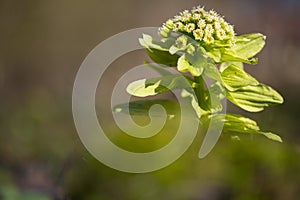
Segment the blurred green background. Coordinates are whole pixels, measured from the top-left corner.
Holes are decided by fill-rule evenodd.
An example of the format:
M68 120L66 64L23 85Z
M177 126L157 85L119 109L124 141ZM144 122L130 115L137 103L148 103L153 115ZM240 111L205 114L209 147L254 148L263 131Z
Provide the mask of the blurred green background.
M46 1L30 0L26 1L8 0L0 0L0 89L1 94L0 125L0 200L21 200L25 199L38 200L85 199L89 200L132 199L152 200L157 199L224 200L228 199L247 200L279 200L298 199L300 195L300 139L298 129L300 118L299 94L300 80L300 2L296 0L217 0L203 1L189 0L185 1L179 0L148 1L140 0L106 0L96 1L60 0ZM71 109L71 97L73 84L77 70L85 57L98 43L115 34L133 28L149 26L159 26L166 20L184 9L189 9L200 4L215 10L224 16L231 23L235 25L235 29L238 34L254 32L261 32L267 35L267 45L259 56L259 64L255 66L247 66L246 70L261 81L274 87L286 98L283 105L267 109L263 112L252 115L229 105L229 110L256 119L263 129L272 131L282 136L285 143L281 144L259 137L245 137L241 142L231 140L225 136L221 138L212 153L204 159L198 159L197 155L203 136L199 136L188 151L178 161L166 168L149 174L127 174L108 168L93 158L85 149L80 141L74 126ZM140 64L147 58L143 52L137 52L123 57L116 61L100 83L104 82L108 85L98 92L98 110L110 107L107 100L101 100L99 96L109 97L114 82L130 67ZM115 136L119 136L116 130L109 133ZM112 117L108 114L103 123Z

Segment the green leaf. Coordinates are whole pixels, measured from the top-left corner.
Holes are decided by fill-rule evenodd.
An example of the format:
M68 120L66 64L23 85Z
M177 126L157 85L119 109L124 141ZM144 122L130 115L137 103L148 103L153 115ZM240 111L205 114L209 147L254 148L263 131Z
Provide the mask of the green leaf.
M216 81L215 83L211 84L205 92L205 95L208 100L208 104L209 112L212 113L216 113L222 111L222 107L221 100L224 99L225 95L225 91L220 82Z
M275 141L282 142L282 139L277 135L273 133L269 132L265 132L261 131L259 127L255 121L251 119L244 117L240 115L230 114L226 114L225 118L224 119L224 114L217 114L210 116L210 118L214 119L210 121L213 123L219 123L223 122L224 123L223 130L224 133L228 132L231 133L241 133L258 134L262 135L270 139ZM214 125L213 125L209 127L218 127Z
M226 95L228 99L229 100L236 105L247 111L252 112L257 112L261 111L266 107L277 104L279 104L283 103L283 98L280 94L270 87L262 84L257 84L259 85L250 85L237 89L239 90L231 91L227 91Z
M221 63L220 66L219 71L222 72L228 67L233 64L234 65L244 70L244 64L241 62L223 62L225 63Z
M183 76L181 75L169 75L165 76L156 78L144 79L138 80L131 83L127 86L127 92L132 95L134 96L141 97L151 96L172 90L179 89L187 88L191 88L191 82Z
M207 63L207 64L204 69L203 75L207 77L221 82L222 80L221 75L215 64Z
M194 76L199 76L201 75L203 71L203 67L197 66L193 66L186 58L186 54L182 55L178 60L177 67L178 71L185 73L185 72L189 72Z
M167 113L168 116L171 117L175 116L180 110L180 108L178 102L171 100L159 100L156 99L152 100L143 100L135 101L127 103L117 105L113 107L113 111L117 113L119 112L134 115L147 115L149 114L149 110L153 105L157 104L161 105L166 109Z
M211 48L213 49L206 50L204 49L203 51L205 54L206 55L212 59L213 59L215 63L220 63L221 61L222 54L221 53L221 49L217 48L218 49L214 48Z
M179 48L174 45L172 45L169 50L169 53L172 55L176 55L176 53L182 50L185 50L180 48Z
M162 47L161 45L157 44L154 43L152 36L145 34L143 34L143 38L139 38L139 43L144 47L148 49L156 49L162 51L168 50L167 49Z
M221 62L242 62L248 64L256 64L258 63L258 59L256 58L252 58L242 57L242 54L241 54L233 49L223 49L223 51L221 53Z
M273 133L269 132L261 132L259 133L270 139L275 141L282 142L282 141L281 137Z
M201 108L198 103L197 97L191 92L187 90L183 89L181 94L182 98L190 98L191 104L195 112L196 116L200 119L201 116L204 115L208 114L208 112Z
M143 33L143 38L140 38L139 41L142 46L146 48L146 51L149 56L154 62L168 66L169 66L173 67L177 65L177 61L179 57L179 56L175 54L173 55L170 54L168 49L170 44L169 45L170 41L167 40L158 42L159 41L153 41L153 39L151 36L144 34Z
M202 116L214 113L216 113L222 110L222 107L221 100L225 97L224 92L220 83L216 81L215 83L211 84L208 88L208 89L202 91L204 96L204 97L200 103L198 98L193 94L193 93L184 89L182 92L182 97L187 98L185 97L189 97L191 101L191 103L199 119Z
M250 85L258 85L259 83L257 80L247 73L242 69L232 64L225 69L224 70L221 74L222 80L223 82L225 87L230 91L235 91L241 88L242 87Z
M162 51L155 49L146 49L147 53L151 59L152 60L157 63L160 64L167 65L165 66L175 67L177 64L177 60L178 62L179 56L176 54L172 55L167 51Z
M176 39L173 45L171 45L169 49L169 53L172 54L172 55L177 53L178 52L187 50L188 46L188 40L189 40L187 36L183 34L184 35L182 35L178 37L176 37Z
M211 52L209 52L209 55L214 58L215 61L219 63L222 62L241 62L249 64L257 64L258 60L257 59L252 57L254 56L262 50L265 44L265 36L259 33L255 33L251 34L247 34L238 36L235 36L236 43L230 48L227 48L219 49L219 53L218 50L214 50Z
M127 92L132 95L134 96L141 97L152 96L157 94L156 89L157 88L159 87L160 81L157 81L156 83L147 86L146 81L146 79L140 79L142 80L138 80L131 83L127 86Z
M206 55L203 49L204 48L198 47L193 54L184 54L178 59L178 63L177 65L178 71L183 72L189 72L194 76L200 76L205 70L205 75L208 77L218 80L220 80L220 76L218 71L213 60Z
M241 57L246 58L250 58L254 56L260 52L263 48L265 44L265 40L266 38L263 34L257 33L254 33L250 34L246 34L238 36L235 36L235 44L232 49L234 51L239 53L237 54Z

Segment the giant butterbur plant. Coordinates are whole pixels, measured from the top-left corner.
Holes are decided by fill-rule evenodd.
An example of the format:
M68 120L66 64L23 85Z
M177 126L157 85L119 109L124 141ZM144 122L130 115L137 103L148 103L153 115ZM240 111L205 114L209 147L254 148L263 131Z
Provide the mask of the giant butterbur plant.
M244 64L248 64L252 65L257 64L258 60L255 56L263 49L266 37L260 33L254 33L242 35L236 35L233 26L227 22L218 14L213 10L207 11L202 7L197 7L190 11L186 10L173 18L166 21L160 29L159 32L160 39L155 41L152 36L144 34L140 39L140 43L145 49L153 62L169 67L177 68L178 72L182 73L190 85L196 97L196 104L192 102L193 106L200 121L206 121L213 118L223 120L224 125L223 130L224 133L233 133L260 134L265 136L270 139L282 142L281 138L276 134L269 132L261 131L256 122L251 119L236 114L220 113L222 109L221 100L225 98L237 106L249 112L258 112L263 110L267 107L283 103L283 99L281 95L269 86L261 83L244 70ZM128 86L127 90L132 96L143 97L150 96L162 93L173 89L177 89L181 87L178 75L163 73L162 77L143 80L139 80L132 83ZM207 78L212 80L212 84L206 85L203 78ZM159 83L164 82L164 86ZM142 106L137 103L136 106ZM167 83L168 87L164 87Z

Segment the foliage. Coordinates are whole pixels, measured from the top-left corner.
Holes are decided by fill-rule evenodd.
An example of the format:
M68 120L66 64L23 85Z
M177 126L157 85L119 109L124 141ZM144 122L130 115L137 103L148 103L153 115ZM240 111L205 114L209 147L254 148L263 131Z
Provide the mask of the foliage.
M182 83L182 79L186 79L195 94L196 104L192 102L193 106L197 113L196 117L203 121L214 118L219 119L224 121L223 133L237 133L258 134L263 135L270 139L281 142L281 138L273 133L261 131L256 122L245 117L233 114L226 114L225 119L220 112L222 108L220 101L225 98L237 106L249 112L258 112L263 110L267 107L283 103L283 99L281 95L269 86L261 83L244 70L244 64L255 64L259 61L255 57L264 47L266 38L263 34L257 33L248 34L236 36L234 32L233 26L228 23L214 11L206 11L201 7L197 7L190 11L185 10L178 15L166 22L161 28L159 32L161 39L157 42L149 35L144 34L140 39L140 43L146 50L149 56L155 63L162 64L166 67L176 67L176 69L185 76L173 75L161 71L162 77L139 80L129 84L127 92L134 96L141 97L151 96L166 92L170 90L179 89L186 91L188 90ZM214 81L211 85L205 87L204 78L208 78ZM212 95L217 96L218 102L212 102ZM136 103L141 107L143 100ZM145 100L145 104L150 103ZM131 106L135 104L131 101Z

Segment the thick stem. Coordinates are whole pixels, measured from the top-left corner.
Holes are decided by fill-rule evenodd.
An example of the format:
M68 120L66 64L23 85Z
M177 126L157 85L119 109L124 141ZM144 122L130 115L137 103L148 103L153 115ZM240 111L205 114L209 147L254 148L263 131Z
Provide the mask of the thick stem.
M197 84L197 86L194 90L196 96L198 100L198 104L201 108L205 108L205 94L204 96L205 87L204 80L202 76L196 76L198 77L194 77L194 82L198 83Z

